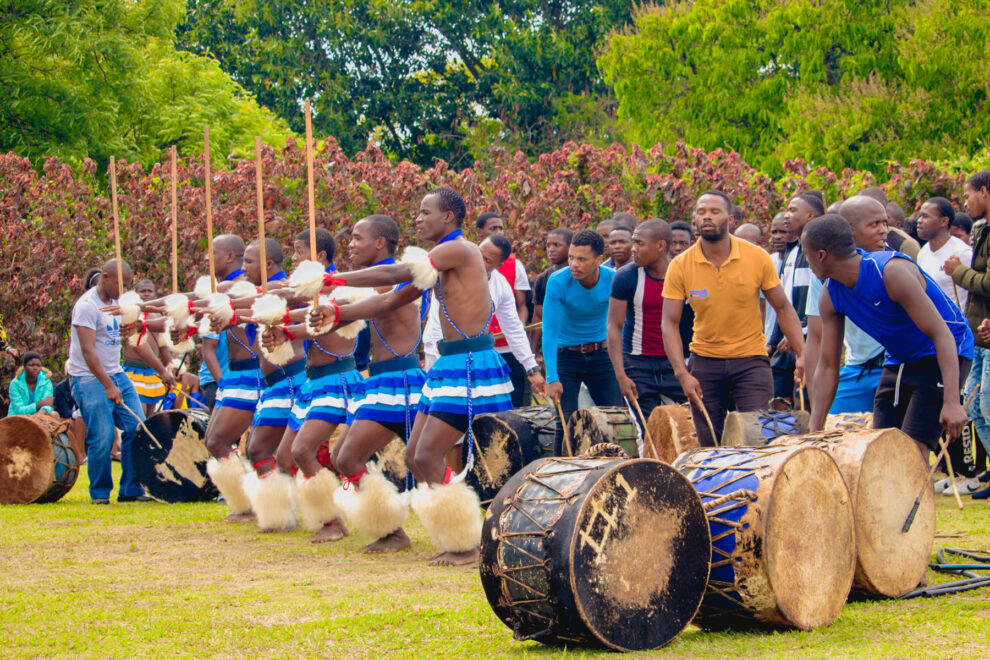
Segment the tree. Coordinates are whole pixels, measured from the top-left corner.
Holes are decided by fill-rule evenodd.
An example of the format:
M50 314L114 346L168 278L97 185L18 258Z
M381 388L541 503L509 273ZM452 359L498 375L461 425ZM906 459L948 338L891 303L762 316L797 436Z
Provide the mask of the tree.
M302 130L298 110L301 99L314 98L314 124L319 133L334 135L347 152L359 151L371 136L391 155L427 165L441 157L455 164L470 164L480 139L494 138L521 147L531 155L561 145L565 139L579 139L570 110L583 103L560 103L560 98L604 99L608 107L610 94L595 66L595 51L610 31L628 22L633 1L557 0L512 0L498 4L483 0L336 0L332 2L300 3L287 0L189 0L188 21L177 31L181 48L218 58L223 68L298 131ZM605 127L610 119L597 117ZM587 129L595 134L598 124Z
M884 0L817 2L809 0L696 0L649 8L636 16L634 33L613 35L598 63L619 100L619 116L632 124L628 137L643 144L681 140L706 149L723 147L738 150L748 162L772 174L780 172L784 159L802 157L837 171L847 166L881 173L888 160L943 159L971 155L985 146L990 129L990 21L986 21L986 4L946 0Z
M185 154L202 150L202 124L209 122L214 127L213 154L222 158L237 147L248 147L255 133L273 140L288 133L287 126L267 113L221 70L214 60L175 51L173 31L185 12L183 0L79 0L70 3L53 0L8 0L0 3L0 131L0 150L13 150L32 159L36 166L48 155L78 164L91 155L102 167L112 154L147 163L158 161L164 148L176 142Z

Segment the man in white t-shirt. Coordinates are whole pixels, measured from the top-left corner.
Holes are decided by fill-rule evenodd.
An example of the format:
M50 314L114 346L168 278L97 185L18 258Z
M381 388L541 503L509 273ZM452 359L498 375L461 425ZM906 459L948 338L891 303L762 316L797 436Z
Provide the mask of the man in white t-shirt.
M917 217L917 229L919 237L927 242L921 249L917 258L918 266L932 278L951 301L964 310L969 295L967 290L954 284L951 276L945 273L944 266L946 260L953 256L957 257L962 264L969 267L972 261L972 248L963 241L950 234L950 228L955 216L954 208L948 199L941 197L932 197L922 204Z
M113 487L110 455L116 428L121 429L121 477L118 502L150 501L135 478L131 462L131 444L139 423L127 408L143 420L143 409L134 385L121 366L121 338L118 318L100 310L117 303L118 285L116 260L104 263L98 283L79 297L72 310L69 358L67 364L71 392L86 425L87 465L91 501L95 504L107 504ZM130 284L131 272L127 263L121 263L125 287Z

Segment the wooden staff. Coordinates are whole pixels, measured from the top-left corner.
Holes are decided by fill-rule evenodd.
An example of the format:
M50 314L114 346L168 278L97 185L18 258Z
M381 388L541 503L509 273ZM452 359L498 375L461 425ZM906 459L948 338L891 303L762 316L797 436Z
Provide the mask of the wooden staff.
M954 471L951 465L951 459L947 452L947 442L945 437L940 437L939 440L940 446L946 453L945 463L950 481L951 487L957 503L958 509L962 510L964 507L957 488Z
M573 456L573 451L567 428L566 420L559 401L555 402L559 417L560 418L564 444L567 452L566 456L570 457Z
M264 206L262 180L261 137L255 137L256 185L259 243L259 248L260 268L262 293L267 294L268 290L267 279L267 259L266 252ZM315 236L310 237L315 240Z
M122 401L121 405L138 423L140 427L144 430L159 449L163 447L155 436L145 424L144 419Z
M118 211L117 188L117 178L115 160L114 156L110 156L109 165L109 175L111 191L112 213L112 217L114 228L115 256L118 285L118 299L122 296L124 292L120 232Z
M209 126L204 126L204 155L205 195L207 234L208 261L210 274L211 288L212 293L216 293L216 274L213 244L212 199L211 195L212 185L211 163L209 141Z
M721 446L720 439L716 435L709 415L702 401L699 399L697 407L700 409L710 432L715 447Z
M631 404L637 413L642 424L645 440L649 445L654 458L659 460L659 456L657 452L656 446L653 442L652 435L649 430L647 423L637 399L631 399ZM645 455L648 452L644 451L644 459L649 457ZM626 403L630 403L629 398Z
M921 501L926 489L931 486L930 482L931 478L938 466L939 461L944 457L948 463L947 448L947 444L941 442L941 449L930 468L925 478L924 482L902 527L902 533L906 533L910 530L920 505Z
M173 294L178 292L177 256L177 151L174 145L170 148L171 190L171 248L172 246L171 259L172 291Z
M307 167L307 180L310 257L312 261L316 261L317 257L314 185L313 160L313 145L310 100L306 99L305 104L306 155ZM315 309L319 304L319 291L314 296L313 305Z

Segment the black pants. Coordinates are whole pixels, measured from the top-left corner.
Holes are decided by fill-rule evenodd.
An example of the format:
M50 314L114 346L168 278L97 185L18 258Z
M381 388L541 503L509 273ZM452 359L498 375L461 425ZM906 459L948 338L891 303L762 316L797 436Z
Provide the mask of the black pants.
M517 408L529 405L531 396L528 379L526 375L524 366L519 362L511 351L499 353L509 368L510 372L510 379L514 389L511 395L511 399L513 408Z
M686 399L679 382L675 376L669 361L665 356L649 356L623 355L623 361L626 374L635 384L638 394L638 402L644 418L647 420L656 406L672 403L684 403ZM641 424L637 418L637 423Z
M577 408L579 391L582 383L586 386L596 406L620 406L624 404L606 348L585 354L565 349L558 350L557 359L557 369L558 377L563 389L561 400L561 406L566 422ZM563 455L563 429L559 428L555 440L555 455Z
M215 406L217 390L218 386L216 382L212 382L200 387L202 395L203 394L205 402L209 410L212 412Z
M942 431L939 419L944 398L941 374L935 355L909 363L884 367L874 401L873 428L899 428L911 438L926 445L933 451L940 451L938 442ZM965 358L959 358L960 387L966 382L972 361Z
M773 381L768 358L764 356L724 359L703 357L692 353L690 360L690 371L700 384L705 408L711 420L716 435L720 440L729 407L730 401L734 401L735 409L742 412L766 409L773 396ZM692 413L699 442L703 446L714 446L714 441L700 410L692 402Z

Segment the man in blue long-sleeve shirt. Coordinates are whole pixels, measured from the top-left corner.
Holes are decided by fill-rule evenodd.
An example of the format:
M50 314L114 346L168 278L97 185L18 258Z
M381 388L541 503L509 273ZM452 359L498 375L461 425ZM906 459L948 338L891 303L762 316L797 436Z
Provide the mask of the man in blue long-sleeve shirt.
M547 393L555 402L559 402L566 420L577 409L580 386L584 383L597 406L622 405L622 398L607 351L606 340L609 299L614 270L600 265L604 244L600 234L590 230L583 230L574 235L568 253L568 268L557 271L549 277L543 309L543 332L542 345L546 371ZM555 454L562 455L562 429L555 440Z

